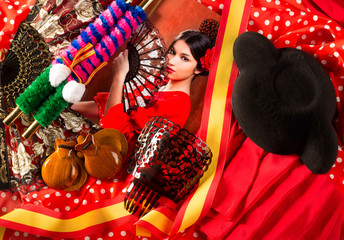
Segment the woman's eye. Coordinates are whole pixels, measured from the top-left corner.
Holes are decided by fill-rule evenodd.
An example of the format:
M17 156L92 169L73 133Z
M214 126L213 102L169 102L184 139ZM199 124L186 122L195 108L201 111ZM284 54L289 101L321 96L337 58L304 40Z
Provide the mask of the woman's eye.
M175 53L173 49L170 49L168 53L174 55Z
M181 57L182 60L185 61L189 61L189 59L185 57Z

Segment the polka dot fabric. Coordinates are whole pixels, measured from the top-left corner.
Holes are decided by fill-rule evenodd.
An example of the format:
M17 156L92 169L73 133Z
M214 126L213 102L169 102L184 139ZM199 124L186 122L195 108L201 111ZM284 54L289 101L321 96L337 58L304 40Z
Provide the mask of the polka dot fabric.
M18 28L20 23L25 20L36 0L6 0L1 2L0 7L0 49L9 49L11 41L13 38L15 33Z
M329 75L336 91L337 101L338 116L335 122L335 125L341 146L343 146L344 132L344 110L342 107L344 100L344 63L343 59L344 53L344 29L334 21L324 15L315 14L305 7L301 0L291 0L287 1L271 0L254 0L247 30L257 32L262 34L272 41L277 48L290 47L302 50L310 54L320 62ZM341 147L339 148L337 161L329 173L329 176L336 182L344 194L344 165L341 160L344 159L344 153Z
M224 7L224 0L198 0L196 1L204 5L210 9L211 10L221 15L222 13L222 11Z

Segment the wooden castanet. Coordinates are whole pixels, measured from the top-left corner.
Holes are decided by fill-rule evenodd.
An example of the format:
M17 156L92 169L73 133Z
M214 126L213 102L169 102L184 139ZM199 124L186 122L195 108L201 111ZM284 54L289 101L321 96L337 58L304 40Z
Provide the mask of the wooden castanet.
M87 173L80 158L78 158L74 149L76 142L72 141L66 142L60 138L55 140L55 152L50 155L44 162L41 170L43 181L50 187L55 189L59 189L67 191L72 191L77 189L81 187L85 182L87 178Z
M84 157L85 161L85 167L88 173L93 177L101 179L106 179L114 177L120 170L122 166L123 159L127 152L128 146L125 138L122 133L117 130L113 129L103 129L94 134L88 134L84 140L75 146L75 150L82 153Z

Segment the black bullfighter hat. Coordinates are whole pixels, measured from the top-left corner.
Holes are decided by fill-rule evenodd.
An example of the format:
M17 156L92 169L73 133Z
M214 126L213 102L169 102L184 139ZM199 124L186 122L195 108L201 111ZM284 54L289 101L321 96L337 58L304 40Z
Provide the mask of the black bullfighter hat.
M334 89L328 74L314 58L302 50L287 48L278 49L263 35L253 32L245 32L236 39L233 52L235 62L239 70L239 74L234 84L232 97L233 111L238 122L245 134L260 147L266 151L277 154L299 154L302 162L314 173L325 173L330 170L337 156L338 144L336 134L332 123L336 113L336 98Z

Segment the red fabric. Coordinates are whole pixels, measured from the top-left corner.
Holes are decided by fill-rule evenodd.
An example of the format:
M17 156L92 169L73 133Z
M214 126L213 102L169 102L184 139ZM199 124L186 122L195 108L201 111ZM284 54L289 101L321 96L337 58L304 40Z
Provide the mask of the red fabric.
M4 0L0 5L0 49L9 49L11 41L21 22L25 20L30 11L31 6L34 6L35 0L15 0L8 1L10 0Z
M196 0L201 3L207 7L211 10L219 14L222 14L222 11L224 7L224 0Z
M231 141L239 146L222 176L212 208L212 212L201 222L201 229L209 239L340 239L343 223L344 197L327 175L318 175L311 173L299 159L298 155L288 155L284 156L268 153L257 146L248 138L244 139L242 131L241 134L236 134Z
M320 13L321 12L327 14L330 18L334 20L342 26L344 26L344 3L343 1L333 0L325 0L327 1L319 0L306 0L308 1L304 1L305 5L309 8L310 8L312 12L316 11Z
M128 114L124 112L123 104L118 104L111 108L105 116L102 116L105 106L108 93L98 93L95 99L100 107L100 125L105 128L114 128L120 130L125 135L129 137L133 133L139 134L145 125L152 117L159 116L164 117L182 127L185 123L189 115L191 106L190 97L186 93L179 91L166 91L162 92L157 92L153 95L156 101L152 106L145 108L140 107Z

